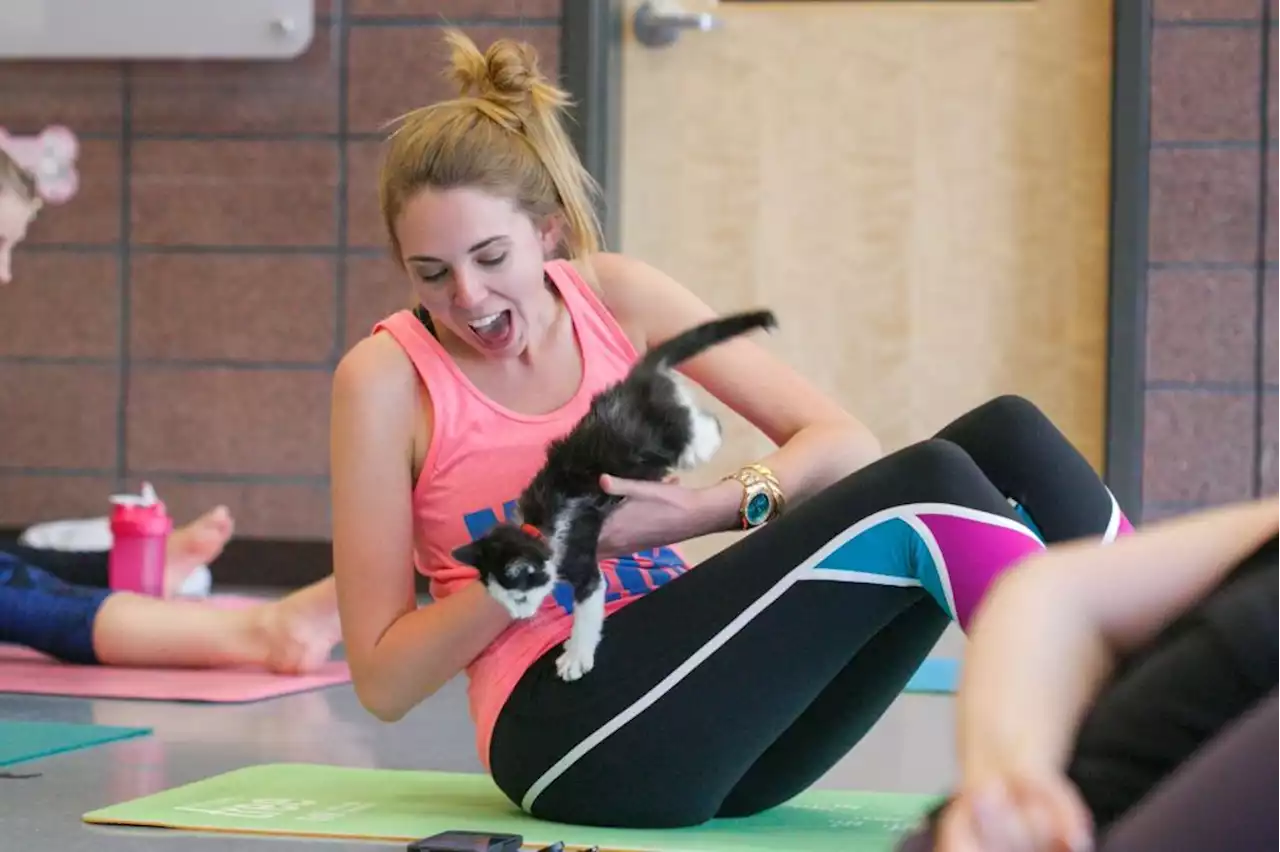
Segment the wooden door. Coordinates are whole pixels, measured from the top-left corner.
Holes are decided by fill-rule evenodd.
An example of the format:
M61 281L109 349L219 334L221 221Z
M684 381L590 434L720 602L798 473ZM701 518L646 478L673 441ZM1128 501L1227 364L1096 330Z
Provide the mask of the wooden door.
M1110 0L1036 0L1032 2L683 2L683 11L714 14L715 30L686 32L670 47L640 45L630 24L640 0L630 0L623 63L621 248L673 274L722 311L767 304L782 320L769 345L868 423L889 450L929 435L959 413L993 395L1015 392L1037 401L1100 471L1104 444L1111 42ZM705 478L722 474L769 448L757 431L727 415L729 441ZM697 557L720 545L713 538L687 548Z

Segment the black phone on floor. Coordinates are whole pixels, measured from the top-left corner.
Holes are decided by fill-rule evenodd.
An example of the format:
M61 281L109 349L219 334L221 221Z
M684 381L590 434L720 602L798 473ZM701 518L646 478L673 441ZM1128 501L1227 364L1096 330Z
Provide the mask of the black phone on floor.
M410 843L407 848L407 852L519 852L523 844L523 837L519 835L485 832L463 831L445 831Z

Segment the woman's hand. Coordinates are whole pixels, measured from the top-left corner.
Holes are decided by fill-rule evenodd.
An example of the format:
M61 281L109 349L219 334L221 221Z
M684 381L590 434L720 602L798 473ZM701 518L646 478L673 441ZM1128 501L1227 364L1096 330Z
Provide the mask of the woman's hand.
M960 794L945 810L938 821L936 849L940 852L1086 852L1093 847L1093 828L1091 816L1073 784L1060 773L1027 773L1023 772L994 777Z
M598 554L601 558L610 558L669 545L726 528L722 519L726 506L736 510L736 497L719 484L706 488L696 489L681 485L674 476L661 482L631 480L605 475L600 480L603 491L625 498L605 521L599 541ZM741 486L731 481L731 486L741 493Z

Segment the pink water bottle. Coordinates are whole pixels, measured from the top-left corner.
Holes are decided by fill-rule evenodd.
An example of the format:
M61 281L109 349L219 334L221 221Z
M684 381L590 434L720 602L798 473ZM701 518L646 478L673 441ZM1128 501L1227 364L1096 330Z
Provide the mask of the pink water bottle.
M172 520L150 484L144 482L141 495L114 495L110 498L113 505L110 524L113 541L109 557L108 580L111 589L160 597L164 596L164 576L167 542L172 529Z

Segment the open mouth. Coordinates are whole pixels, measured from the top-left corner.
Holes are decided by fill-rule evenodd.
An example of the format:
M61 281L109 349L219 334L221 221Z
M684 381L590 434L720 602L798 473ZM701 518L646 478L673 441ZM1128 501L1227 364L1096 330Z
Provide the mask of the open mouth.
M500 349L510 342L513 327L511 310L504 310L499 312L468 322L469 327L478 341L486 348Z

